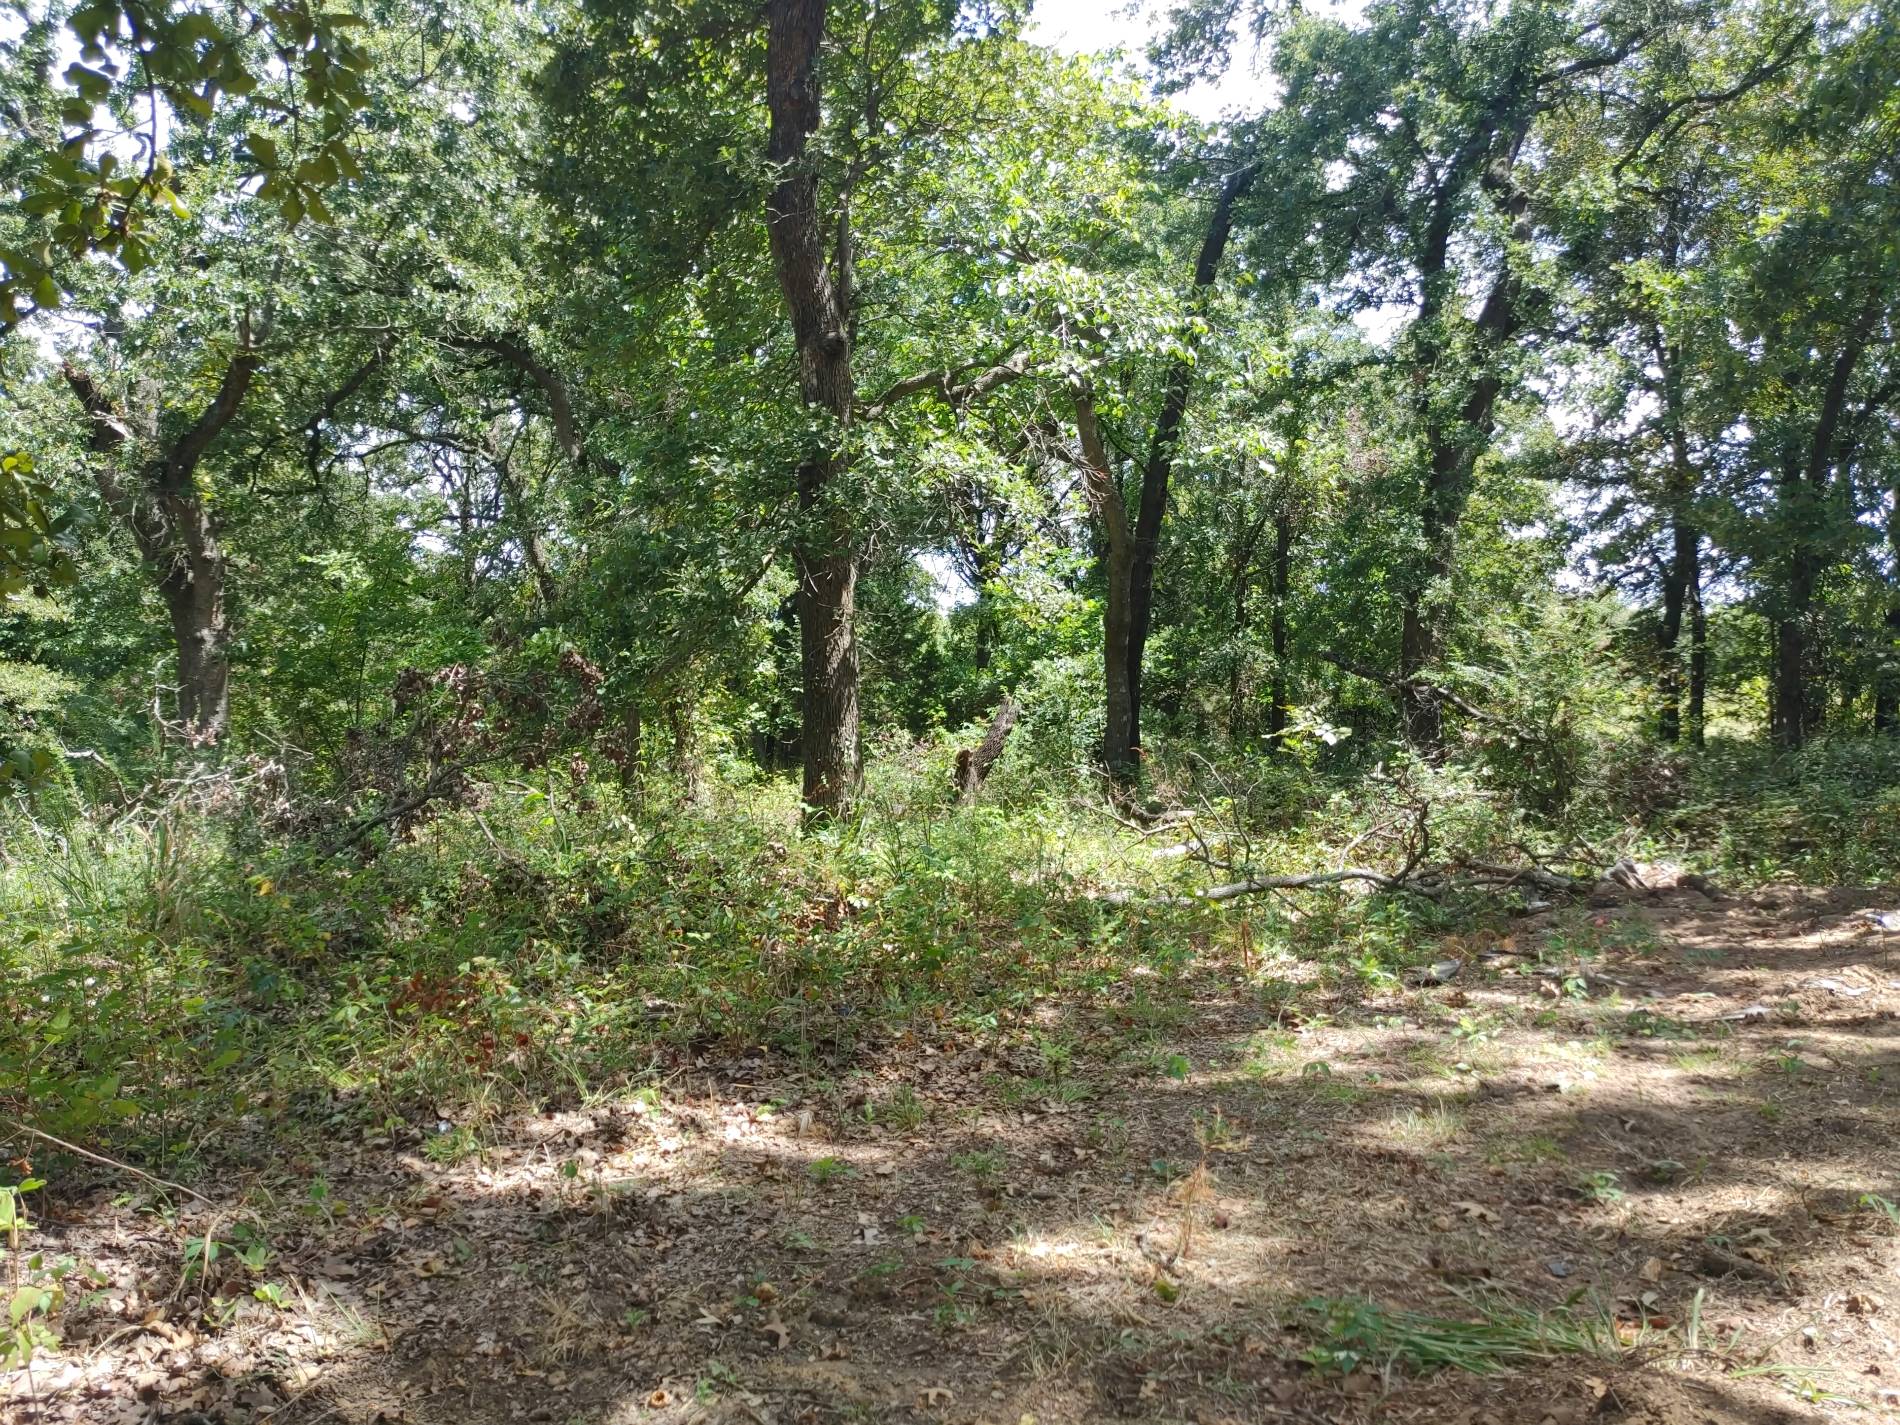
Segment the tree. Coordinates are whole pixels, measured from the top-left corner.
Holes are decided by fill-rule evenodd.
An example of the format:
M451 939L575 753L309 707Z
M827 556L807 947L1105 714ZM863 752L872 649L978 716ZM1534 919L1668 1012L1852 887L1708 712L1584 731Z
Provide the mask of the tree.
M799 363L801 399L835 421L836 433L799 463L796 485L803 526L796 548L803 693L804 802L818 813L836 816L848 811L861 774L861 757L855 600L861 554L854 522L832 484L838 468L835 444L850 428L855 397L850 332L853 262L848 193L830 216L820 211L820 176L809 147L823 115L818 61L825 34L827 0L769 0L766 60L770 134L766 155L778 177L767 200L767 226L780 287L789 310ZM828 254L826 232L836 233L836 249Z
M96 459L93 471L103 502L130 530L166 604L177 652L177 720L191 741L210 745L222 739L229 721L229 625L226 603L226 562L215 525L196 482L199 462L240 409L256 374L260 358L248 323L242 325L213 400L175 437L167 439L160 431L160 411L150 404L129 413L112 399L90 374L68 360L61 368L91 427L89 446ZM157 452L142 462L127 449L137 443ZM129 479L121 463L137 465Z

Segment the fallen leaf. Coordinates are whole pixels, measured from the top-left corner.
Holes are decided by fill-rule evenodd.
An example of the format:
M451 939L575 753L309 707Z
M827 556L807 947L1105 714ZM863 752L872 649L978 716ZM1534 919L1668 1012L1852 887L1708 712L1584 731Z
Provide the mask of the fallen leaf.
M1652 1256L1645 1261L1639 1271L1640 1277L1647 1282L1656 1283L1660 1282L1664 1272L1664 1264L1659 1257Z
M925 1406L938 1406L950 1404L955 1398L954 1392L946 1387L934 1386L925 1388L919 1392L919 1403Z
M773 1339L776 1349L783 1350L789 1345L791 1334L788 1327L781 1320L776 1311L761 1325L761 1330Z

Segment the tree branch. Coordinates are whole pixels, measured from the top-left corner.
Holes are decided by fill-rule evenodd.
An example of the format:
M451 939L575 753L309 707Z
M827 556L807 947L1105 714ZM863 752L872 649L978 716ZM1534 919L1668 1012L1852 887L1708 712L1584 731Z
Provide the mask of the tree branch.
M882 417L898 404L916 395L933 393L952 409L965 406L1027 375L1029 359L1027 353L1018 352L984 370L972 379L958 384L958 377L979 367L981 363L970 363L958 368L916 373L894 383L860 410L863 417L871 419Z

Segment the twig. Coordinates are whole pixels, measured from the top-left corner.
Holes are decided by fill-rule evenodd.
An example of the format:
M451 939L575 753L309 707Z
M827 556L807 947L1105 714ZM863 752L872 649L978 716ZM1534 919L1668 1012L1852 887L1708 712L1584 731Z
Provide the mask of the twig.
M103 1165L126 1172L159 1186L184 1194L209 1206L216 1206L212 1199L186 1186L163 1178L134 1166L84 1148L12 1118L0 1114L0 1122L16 1130L39 1138L60 1148Z
M1257 877L1209 888L1198 893L1193 899L1218 902L1257 892L1308 888L1354 881L1366 882L1383 889L1405 889L1407 883L1400 878L1366 868L1349 867L1340 870L1293 875Z

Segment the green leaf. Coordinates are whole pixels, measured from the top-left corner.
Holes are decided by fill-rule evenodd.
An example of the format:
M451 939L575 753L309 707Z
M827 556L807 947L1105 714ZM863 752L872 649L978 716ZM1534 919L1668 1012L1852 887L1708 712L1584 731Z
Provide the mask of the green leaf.
M41 1288L33 1286L24 1286L17 1289L12 1298L9 1307L9 1319L12 1324L17 1325L30 1314L42 1308L51 1294Z

